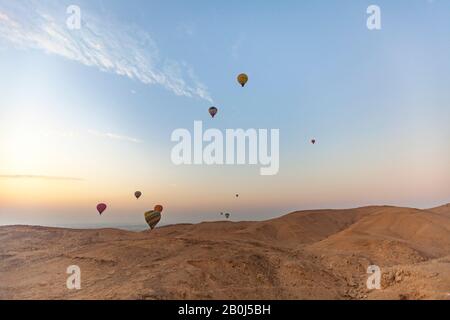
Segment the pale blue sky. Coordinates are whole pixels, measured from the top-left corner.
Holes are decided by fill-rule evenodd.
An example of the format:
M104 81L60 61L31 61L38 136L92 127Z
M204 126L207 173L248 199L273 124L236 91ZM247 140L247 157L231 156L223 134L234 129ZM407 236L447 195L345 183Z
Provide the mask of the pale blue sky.
M450 201L450 89L450 0L379 1L285 1L281 3L262 1L18 1L0 0L0 223L60 224L64 222L83 223L92 218L95 223L140 223L144 210L160 202L166 204L165 223L215 220L219 211L232 211L234 219L264 219L298 209L359 206L369 204L390 204L426 207ZM170 162L171 132L178 128L192 129L194 120L203 120L206 126L220 128L278 128L281 136L280 173L273 177L259 177L259 167L177 167ZM366 27L366 9L372 3L381 7L382 31L369 31ZM66 29L66 7L71 4L79 5L82 11L82 30ZM101 221L92 210L100 200L111 204L109 214ZM234 80L240 72L247 72L251 80L243 90ZM142 189L145 196L139 204L129 199L136 189ZM219 115L211 122L207 111L212 104L219 108ZM50 180L41 177L73 177L81 180ZM308 142L313 136L318 142L314 147ZM237 191L242 195L237 203L233 196Z

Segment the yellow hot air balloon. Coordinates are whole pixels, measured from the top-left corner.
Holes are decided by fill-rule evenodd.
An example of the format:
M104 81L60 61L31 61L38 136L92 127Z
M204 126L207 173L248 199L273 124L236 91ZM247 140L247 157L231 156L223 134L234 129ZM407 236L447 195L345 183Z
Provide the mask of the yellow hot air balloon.
M240 74L239 74L237 78L238 82L240 83L242 87L244 87L248 81L248 76L244 73Z
M160 212L152 210L151 211L145 212L144 216L147 223L152 230L154 229L160 220L161 218L161 212Z

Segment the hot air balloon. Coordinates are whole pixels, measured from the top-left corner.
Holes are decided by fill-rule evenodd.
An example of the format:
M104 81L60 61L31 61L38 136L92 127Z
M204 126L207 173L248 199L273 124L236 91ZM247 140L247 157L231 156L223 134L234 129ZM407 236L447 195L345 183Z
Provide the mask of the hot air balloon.
M221 212L220 211L220 215L223 215L225 213Z
M209 113L212 117L213 118L214 118L218 111L219 110L215 107L211 107L210 109L209 107Z
M160 220L161 218L161 212L153 210L147 212L146 211L144 215L147 223L152 230L154 229Z
M248 81L248 76L244 73L240 74L239 74L237 78L238 82L240 83L242 87L244 87Z
M229 219L230 215L230 213L225 213L226 220L227 219Z
M102 203L101 203L97 205L97 211L98 211L100 215L106 210L107 206L106 204Z
M135 194L134 194L137 199L139 199L141 197L142 193L143 192L137 191L136 190Z
M312 139L311 142L313 145L317 142L316 141L315 139Z
M157 205L154 207L154 211L161 212L163 211L163 206L161 205Z
M236 194L235 197L238 198L239 196L239 194Z

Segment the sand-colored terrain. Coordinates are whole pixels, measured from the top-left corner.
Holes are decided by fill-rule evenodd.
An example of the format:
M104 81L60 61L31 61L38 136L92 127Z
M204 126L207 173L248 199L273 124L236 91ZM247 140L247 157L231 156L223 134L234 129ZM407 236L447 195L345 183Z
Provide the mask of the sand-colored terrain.
M210 222L193 225L176 225L159 228L153 231L133 232L112 229L90 230L78 230L24 226L0 227L0 299L450 299L450 204L438 208L427 210L392 207L368 207L345 210L326 210L295 212L276 219L260 222ZM366 286L368 265L378 265L382 272L382 290L368 290ZM66 268L70 265L78 265L81 269L81 290L68 290Z

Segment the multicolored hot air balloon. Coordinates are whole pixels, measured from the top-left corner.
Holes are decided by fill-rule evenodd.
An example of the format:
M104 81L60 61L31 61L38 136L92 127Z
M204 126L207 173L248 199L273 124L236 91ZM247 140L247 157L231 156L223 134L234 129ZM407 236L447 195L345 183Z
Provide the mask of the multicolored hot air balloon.
M137 191L136 190L135 194L134 194L137 199L139 199L141 197L142 193L143 192Z
M244 87L248 81L248 76L244 73L240 74L239 74L237 78L238 81L241 86Z
M107 209L107 205L103 203L101 203L97 205L97 211L98 211L100 215Z
M209 107L209 114L210 114L212 118L214 118L218 111L219 110L215 107L211 107L210 109Z
M159 222L161 218L161 212L153 210L147 212L145 212L144 216L147 223L152 230L154 229Z

